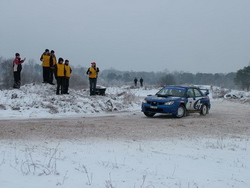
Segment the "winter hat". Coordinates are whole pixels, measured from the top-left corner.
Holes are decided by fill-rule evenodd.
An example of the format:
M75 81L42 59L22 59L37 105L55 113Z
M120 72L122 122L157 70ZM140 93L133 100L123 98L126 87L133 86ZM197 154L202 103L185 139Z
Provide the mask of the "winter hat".
M90 64L97 65L95 64L97 63L93 62Z
M49 49L45 49L45 52L49 52Z
M60 57L58 60L58 62L64 61L63 58Z
M15 56L20 56L20 54L18 53L16 53Z
M51 50L51 53L55 53L55 51L53 50Z

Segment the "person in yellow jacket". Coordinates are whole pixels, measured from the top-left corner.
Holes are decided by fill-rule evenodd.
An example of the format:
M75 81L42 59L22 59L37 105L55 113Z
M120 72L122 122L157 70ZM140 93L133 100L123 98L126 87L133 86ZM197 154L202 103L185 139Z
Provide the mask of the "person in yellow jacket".
M59 91L61 91L61 94L64 94L64 86L65 70L65 65L63 63L64 59L63 61L63 58L59 58L58 61L58 63L56 63L55 68L55 75L57 82L57 87L56 94L59 95Z
M49 83L50 71L50 54L49 49L46 49L44 53L41 56L40 61L42 61L43 73L43 83Z
M53 82L54 78L53 80L54 74L54 69L57 62L56 56L55 55L55 51L53 50L51 50L50 59L50 65L49 78L49 82L51 85L55 85Z
M97 67L95 62L92 62L91 65L90 69L89 67L86 73L89 77L90 94L91 95L95 95L96 93L96 89L97 79L99 71L99 68Z
M68 91L69 85L69 81L72 71L72 70L69 64L69 60L65 60L65 65L64 63L65 67L65 71L64 86L64 94L69 94Z

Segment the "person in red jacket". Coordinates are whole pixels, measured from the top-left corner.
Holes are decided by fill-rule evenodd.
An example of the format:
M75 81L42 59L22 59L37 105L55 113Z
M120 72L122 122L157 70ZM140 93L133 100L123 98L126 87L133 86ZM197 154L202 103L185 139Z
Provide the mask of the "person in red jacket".
M16 56L13 62L13 66L14 78L14 86L12 87L19 89L21 85L21 78L22 62L23 64L26 59L25 57L23 60L21 60L20 55L21 54L17 53L14 55Z

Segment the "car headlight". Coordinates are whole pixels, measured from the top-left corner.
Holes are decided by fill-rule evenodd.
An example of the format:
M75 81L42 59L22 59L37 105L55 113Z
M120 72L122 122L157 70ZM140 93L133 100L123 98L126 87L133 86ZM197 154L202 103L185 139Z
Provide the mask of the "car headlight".
M174 104L174 101L171 101L164 103L164 105L170 105Z
M142 101L143 105L144 104L148 102L145 100Z

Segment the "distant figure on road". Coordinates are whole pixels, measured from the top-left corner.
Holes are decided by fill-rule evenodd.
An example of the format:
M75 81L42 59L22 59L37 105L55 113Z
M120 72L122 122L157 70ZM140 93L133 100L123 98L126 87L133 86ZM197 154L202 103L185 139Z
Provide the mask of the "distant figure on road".
M135 77L134 81L134 85L137 86L137 81L138 81L136 77Z
M96 93L96 89L97 79L99 71L99 69L100 68L96 67L96 63L94 62L92 62L91 65L90 69L89 67L86 73L88 76L89 74L89 83L90 91L90 95L95 95Z
M143 86L143 78L141 76L140 80L140 84L142 88Z
M23 60L21 60L20 55L21 54L17 53L14 55L16 56L13 62L13 66L14 80L14 86L12 87L19 89L21 85L21 78L22 62L23 64L26 59L25 57Z

